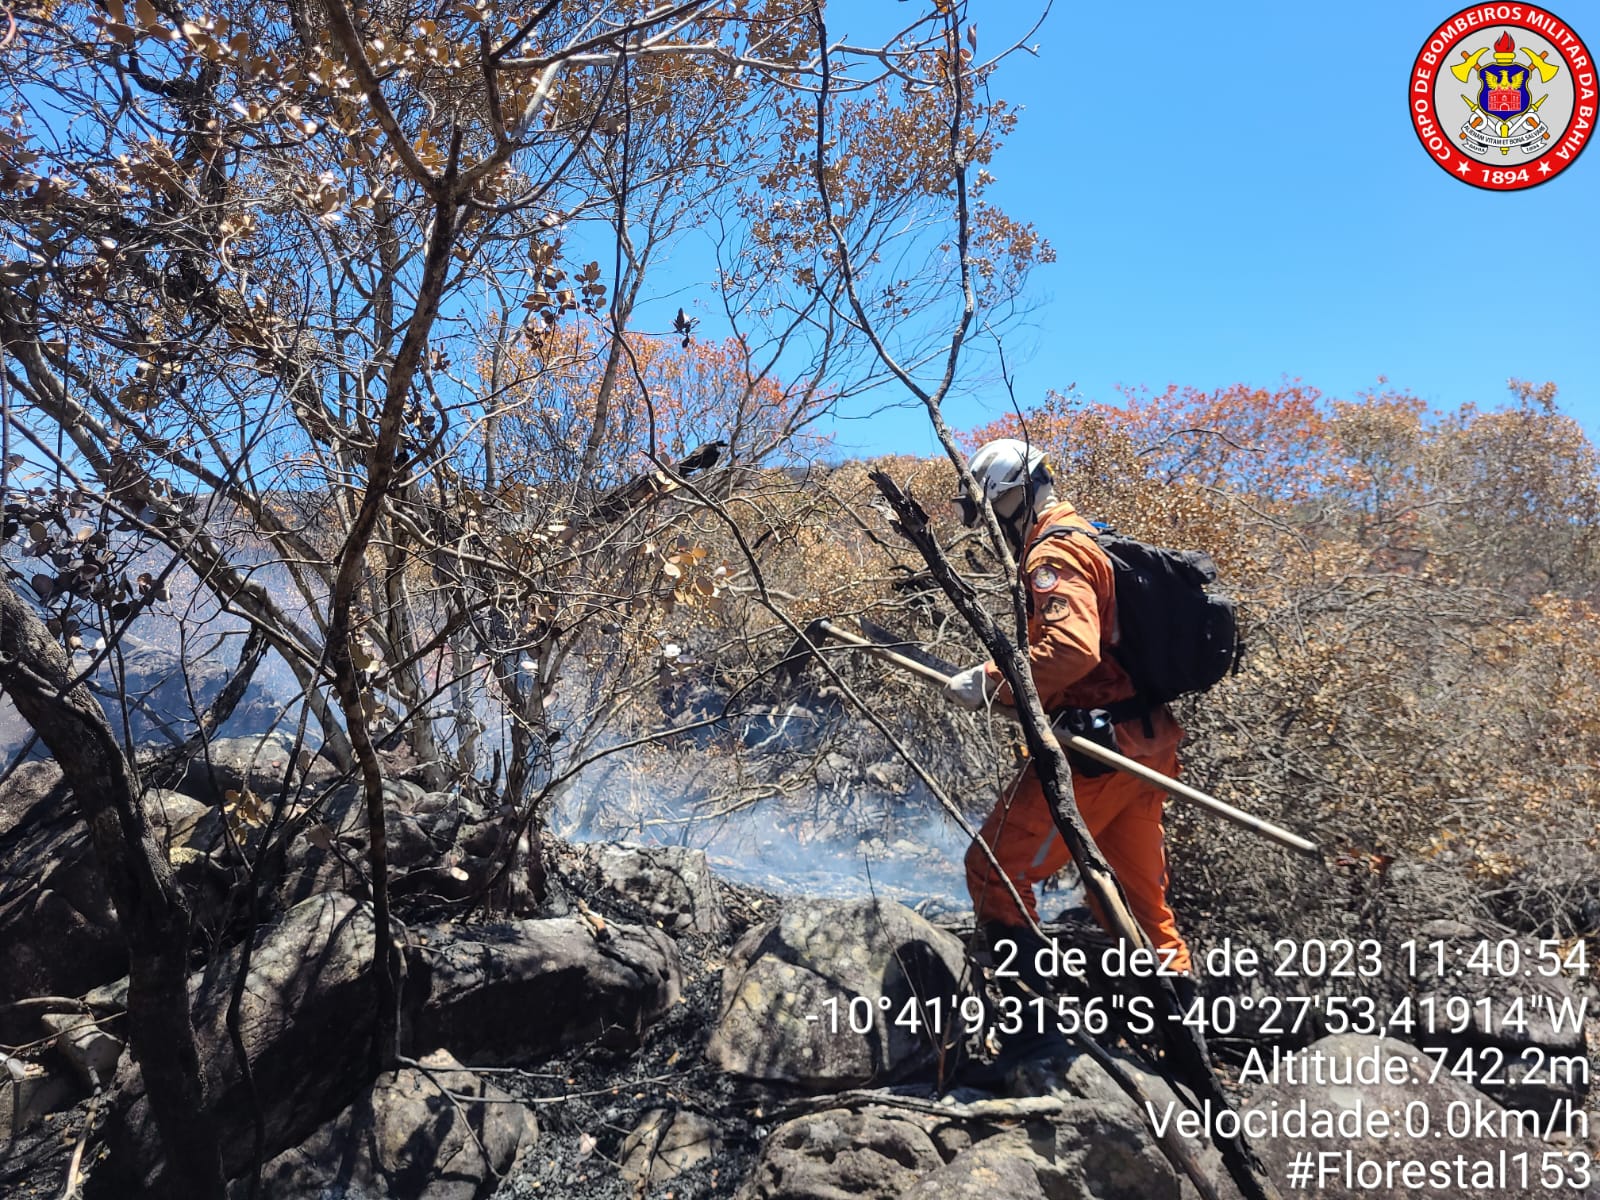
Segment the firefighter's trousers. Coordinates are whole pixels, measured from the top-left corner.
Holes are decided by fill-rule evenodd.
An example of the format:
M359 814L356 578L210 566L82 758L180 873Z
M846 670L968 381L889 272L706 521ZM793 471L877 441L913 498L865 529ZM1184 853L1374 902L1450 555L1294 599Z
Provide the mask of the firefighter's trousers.
M1184 973L1190 969L1190 955L1166 899L1167 876L1162 818L1164 794L1152 785L1118 770L1088 779L1074 772L1072 779L1078 808L1090 833L1119 879L1134 917L1158 951L1170 950L1170 968ZM991 848L1004 873L1011 878L1031 917L1038 919L1034 885L1052 876L1070 861L1070 854L1055 826L1035 771L1027 763L986 819L978 837ZM980 846L974 843L965 857L967 880L978 922L1020 925L1026 922ZM1175 748L1140 761L1173 778L1179 773Z

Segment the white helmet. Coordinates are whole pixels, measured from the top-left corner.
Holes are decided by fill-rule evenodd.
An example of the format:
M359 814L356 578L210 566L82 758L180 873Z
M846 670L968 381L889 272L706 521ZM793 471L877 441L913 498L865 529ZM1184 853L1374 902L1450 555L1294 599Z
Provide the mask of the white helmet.
M1046 453L1018 439L1005 438L989 442L980 448L969 462L970 471L1003 523L1013 520L1032 507L1038 507L1043 501L1043 489L1048 488L1053 492L1053 478ZM977 524L979 508L970 496L957 497L963 522L970 527Z

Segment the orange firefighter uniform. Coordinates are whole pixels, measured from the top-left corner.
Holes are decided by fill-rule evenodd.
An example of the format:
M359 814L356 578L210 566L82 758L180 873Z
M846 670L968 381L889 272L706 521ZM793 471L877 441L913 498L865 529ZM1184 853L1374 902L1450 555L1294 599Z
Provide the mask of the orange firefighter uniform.
M1100 708L1133 697L1135 690L1125 670L1101 649L1115 639L1115 597L1111 562L1091 538L1064 534L1038 541L1045 529L1063 523L1091 529L1069 502L1057 501L1042 511L1028 537L1021 571L1030 595L1029 656L1034 684L1047 713L1067 708ZM1159 789L1119 770L1087 778L1074 769L1072 780L1077 806L1089 832L1118 877L1135 918L1174 971L1190 970L1189 951L1165 897L1167 878L1162 817L1164 795ZM1057 831L1035 771L1026 763L986 820L979 835L1014 884L1034 920L1038 917L1033 885L1050 877L1070 862L1070 853ZM1164 705L1148 715L1117 724L1115 731L1119 752L1171 777L1178 775L1177 748L1184 732ZM974 843L965 858L968 885L978 921L1023 926L1025 920L982 849ZM995 701L1010 704L1013 694L991 662L985 671L999 683Z

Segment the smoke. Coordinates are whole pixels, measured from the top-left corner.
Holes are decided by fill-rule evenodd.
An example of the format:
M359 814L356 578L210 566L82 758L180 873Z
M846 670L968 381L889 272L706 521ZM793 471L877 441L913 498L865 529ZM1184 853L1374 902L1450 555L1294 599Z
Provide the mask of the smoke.
M680 747L642 747L601 760L564 791L548 818L552 831L572 841L620 841L701 848L715 870L729 879L782 895L847 898L881 895L935 915L970 914L963 864L968 838L906 774L821 712L788 701L729 717L729 726L688 736ZM170 553L155 546L129 555L124 571L166 575L170 598L138 616L111 656L91 642L75 654L75 668L85 672L119 736L125 710L133 742L160 748L194 732L196 707L203 710L234 670L248 624L224 608L186 566L170 567ZM302 702L292 670L269 649L236 713L217 733L225 737L295 730ZM288 571L248 531L224 530L220 513L211 525L254 581L265 587L289 618L312 628L310 606ZM574 661L548 706L553 728L582 727L583 700L603 682ZM736 800L741 790L758 793L757 775L777 775L786 755L818 754L817 779L806 788L747 803ZM472 687L462 699L490 741L506 746L503 714L485 687ZM0 698L0 755L7 762L28 744L30 732L7 700ZM454 746L450 712L434 726L447 753ZM307 725L307 747L314 752L321 740L314 721ZM618 741L639 731L619 729L611 734Z
M644 845L678 845L704 850L713 869L727 879L784 896L853 899L874 895L903 903L933 918L971 919L964 869L968 839L952 819L912 797L883 789L852 789L844 812L823 789L709 811L704 758L643 753L618 755L563 796L549 815L551 830L571 842L618 841ZM1048 919L1081 901L1081 891L1075 886L1047 893L1040 912Z

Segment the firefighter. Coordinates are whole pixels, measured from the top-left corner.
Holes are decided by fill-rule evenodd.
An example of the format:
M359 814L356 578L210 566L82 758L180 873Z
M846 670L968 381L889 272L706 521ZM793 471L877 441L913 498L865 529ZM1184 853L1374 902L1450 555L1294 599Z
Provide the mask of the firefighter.
M1106 650L1116 639L1114 580L1111 562L1091 537L1044 533L1059 524L1091 529L1070 503L1057 496L1046 455L1017 439L1001 439L982 446L970 461L971 472L991 506L1018 560L1027 594L1029 663L1044 711L1123 754L1171 777L1178 774L1177 749L1184 732L1165 705L1139 712L1131 679ZM1164 793L1147 782L1070 753L1074 796L1085 825L1117 876L1133 913L1172 979L1186 1010L1197 994L1188 950L1166 898L1167 872L1162 821ZM1056 828L1035 771L1026 763L985 820L980 833L1036 923L1035 885L1057 873L1071 858ZM980 845L974 844L965 857L966 874L977 920L991 946L1008 937L1023 951L1011 958L1032 988L1049 993L1050 980L1029 977L1037 939ZM958 673L946 687L950 698L969 708L1012 704L1012 692L991 661ZM967 527L978 525L982 508L971 496L956 498Z

